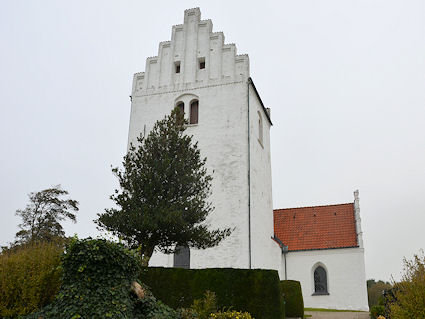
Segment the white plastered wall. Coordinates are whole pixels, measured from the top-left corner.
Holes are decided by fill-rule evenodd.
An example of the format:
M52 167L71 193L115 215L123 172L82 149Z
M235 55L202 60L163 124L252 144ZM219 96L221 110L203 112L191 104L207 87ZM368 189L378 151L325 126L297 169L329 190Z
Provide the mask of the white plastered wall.
M286 255L287 259L287 279L294 280L300 281L302 289L305 308L318 308L368 311L368 305L363 248L342 248L340 249L334 249L290 252ZM329 295L313 295L314 291L314 280L313 276L314 270L319 263L327 270L328 288ZM282 267L280 271L281 280L284 276L284 260L283 254L281 257Z
M270 144L270 134L271 124L267 116L266 111L255 91L254 87L251 83L249 86L250 130L250 148L251 204L251 230L252 262L252 268L275 269L279 268L280 247L271 239L274 235L273 214L272 189L271 159ZM262 128L262 133L259 132Z
M199 123L195 125L189 125L186 132L194 137L194 141L198 141L202 156L208 158L206 163L209 173L213 176L211 201L216 210L207 219L212 228L236 227L231 236L214 248L203 250L191 249L191 268L218 267L235 267L246 268L248 264L248 236L246 231L248 227L247 186L247 160L246 156L247 142L244 136L246 130L247 116L244 110L245 88L245 83L241 82L187 90L140 97L133 97L133 102L131 118L133 124L130 129L130 142L134 142L136 137L143 129L145 124L150 130L156 120L163 118L165 114L169 114L177 101L184 101L186 117L189 112L189 101L196 97L199 101ZM151 260L151 265L171 267L173 263L172 255L155 254Z

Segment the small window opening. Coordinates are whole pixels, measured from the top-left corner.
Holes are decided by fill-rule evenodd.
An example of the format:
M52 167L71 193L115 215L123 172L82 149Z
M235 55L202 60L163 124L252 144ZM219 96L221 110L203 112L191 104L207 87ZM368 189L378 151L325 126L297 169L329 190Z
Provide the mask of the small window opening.
M178 62L175 62L175 73L180 73L180 61L176 61Z
M327 282L327 275L326 271L322 266L318 266L314 271L314 294L312 295L328 295Z
M184 104L183 102L179 102L177 105L177 107L181 113L182 114L184 114Z
M183 268L190 269L190 249L186 246L178 246L175 253L174 254L174 259L173 263L174 268Z
M199 69L205 69L205 58L200 58L199 61Z
M198 100L193 100L195 101L191 102L190 109L190 119L189 123L192 124L197 124L198 122L198 116L199 104Z

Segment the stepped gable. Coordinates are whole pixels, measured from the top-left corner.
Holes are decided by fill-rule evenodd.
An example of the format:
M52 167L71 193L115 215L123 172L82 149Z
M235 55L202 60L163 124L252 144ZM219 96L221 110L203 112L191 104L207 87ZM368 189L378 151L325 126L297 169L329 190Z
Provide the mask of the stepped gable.
M354 247L358 247L354 206L353 202L346 204L280 209L274 209L274 234L287 246L289 251L313 250Z
M236 44L224 44L224 32L212 32L213 24L211 20L201 20L201 13L199 8L185 9L184 16L184 23L172 27L171 41L164 41L159 43L158 56L147 57L145 71L134 74L132 96L145 95L162 91L184 89L185 85L200 86L213 85L245 80L249 79L249 59L247 54L237 55Z

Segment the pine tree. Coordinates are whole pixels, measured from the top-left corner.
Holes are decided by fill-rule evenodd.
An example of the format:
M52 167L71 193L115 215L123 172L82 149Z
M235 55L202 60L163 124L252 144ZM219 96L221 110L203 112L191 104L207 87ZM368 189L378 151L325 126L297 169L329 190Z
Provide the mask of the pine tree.
M205 166L206 158L202 158L197 143L193 143L192 136L185 134L187 123L180 110L176 108L162 120L157 122L146 138L142 134L138 139L138 146L131 145L128 152L123 161L123 169L114 168L113 172L119 180L120 188L110 197L116 204L117 208L106 209L104 213L98 215L96 222L100 227L109 231L126 242L132 247L137 247L147 264L155 249L167 253L173 252L175 247L186 246L202 249L214 246L230 234L231 229L221 229L209 230L205 222L207 217L214 209L208 199L211 193L211 185L212 177L208 174Z

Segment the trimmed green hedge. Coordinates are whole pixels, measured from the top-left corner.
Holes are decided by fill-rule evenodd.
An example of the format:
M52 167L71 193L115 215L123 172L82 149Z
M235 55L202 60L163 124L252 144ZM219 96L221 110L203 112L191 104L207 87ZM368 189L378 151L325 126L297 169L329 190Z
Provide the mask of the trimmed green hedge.
M286 317L299 317L303 318L304 314L304 306L302 293L301 286L299 281L291 280L285 280L280 282L282 292L284 296L285 303Z
M221 308L230 306L232 310L247 311L256 319L279 319L284 318L284 312L282 295L277 271L271 270L252 270L225 268L193 269L150 267L142 274L141 281L150 287L155 296L169 306L173 308L190 307L194 300L202 298L206 290L215 292L217 299L217 306Z

